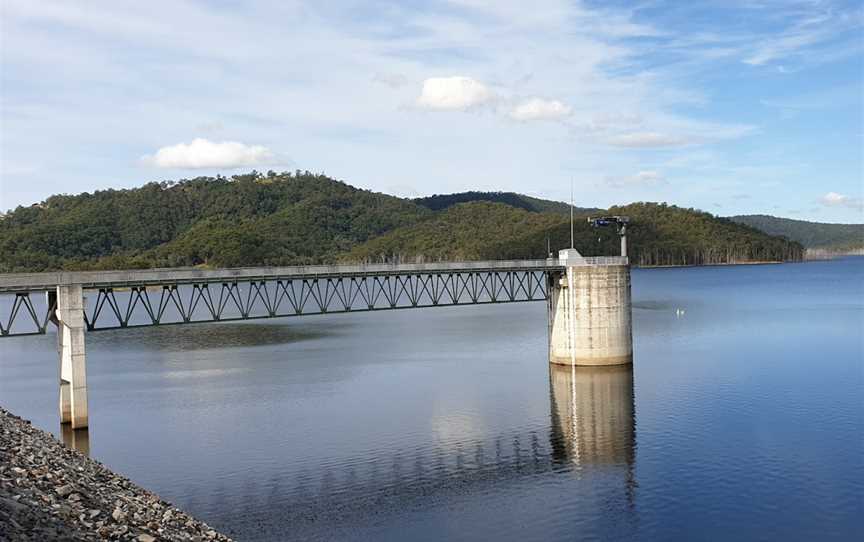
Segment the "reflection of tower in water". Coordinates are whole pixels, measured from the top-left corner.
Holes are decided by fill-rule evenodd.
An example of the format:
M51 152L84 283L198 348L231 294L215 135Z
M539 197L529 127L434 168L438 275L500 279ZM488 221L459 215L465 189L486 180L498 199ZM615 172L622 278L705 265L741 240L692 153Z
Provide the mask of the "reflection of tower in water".
M597 367L566 366L550 364L550 375L553 457L557 463L570 462L578 467L592 465L620 465L631 468L635 457L635 432L633 374L632 365Z
M61 440L66 447L73 449L89 457L90 451L89 432L87 428L81 429L72 429L70 424L60 424Z

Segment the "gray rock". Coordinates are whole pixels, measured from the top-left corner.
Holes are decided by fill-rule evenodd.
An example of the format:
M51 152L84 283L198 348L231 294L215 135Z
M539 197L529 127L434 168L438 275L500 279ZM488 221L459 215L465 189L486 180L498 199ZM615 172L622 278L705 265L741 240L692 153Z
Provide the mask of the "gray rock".
M112 517L117 523L124 521L126 517L126 514L119 508L115 508L112 513Z
M0 540L40 541L45 540L85 541L90 542L107 539L145 542L159 540L216 540L223 542L229 539L124 478L110 471L98 462L63 446L50 434L34 428L29 423L0 408Z
M55 489L55 491L59 496L64 497L70 494L74 491L74 489L71 485L67 484L59 487Z
M20 514L25 512L29 509L27 505L22 504L17 500L0 497L0 510L7 510L14 514Z

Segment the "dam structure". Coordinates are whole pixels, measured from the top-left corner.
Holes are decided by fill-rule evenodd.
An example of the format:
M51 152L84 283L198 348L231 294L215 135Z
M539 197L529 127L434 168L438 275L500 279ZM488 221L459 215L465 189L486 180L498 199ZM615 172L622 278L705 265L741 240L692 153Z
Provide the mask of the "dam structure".
M0 279L0 338L46 334L52 324L57 330L60 420L75 429L88 427L85 335L90 332L152 326L220 322L322 314L534 301L548 301L549 359L552 364L576 366L622 365L632 362L630 275L627 257L583 257L574 249L561 250L557 258L534 260L241 268L229 269L171 269L1 274Z
M580 366L600 366L628 364L632 362L632 320L630 271L627 258L609 259L598 265L589 258L584 258L574 249L560 250L558 261L563 270L550 274L550 282L548 303L549 313L549 346L550 362L554 364Z

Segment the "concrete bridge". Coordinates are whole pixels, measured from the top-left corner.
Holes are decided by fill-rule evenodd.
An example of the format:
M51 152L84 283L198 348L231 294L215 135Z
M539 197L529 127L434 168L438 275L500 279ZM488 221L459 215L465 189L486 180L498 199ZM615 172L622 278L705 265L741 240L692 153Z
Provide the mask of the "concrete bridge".
M72 428L88 427L85 338L86 332L144 326L173 325L321 314L511 302L548 301L549 354L551 363L567 365L618 365L632 362L630 275L627 257L583 258L575 249L561 250L557 259L384 265L309 266L207 270L199 269L30 273L0 275L0 338L47 333L50 323L56 325L60 366L60 423L71 423Z

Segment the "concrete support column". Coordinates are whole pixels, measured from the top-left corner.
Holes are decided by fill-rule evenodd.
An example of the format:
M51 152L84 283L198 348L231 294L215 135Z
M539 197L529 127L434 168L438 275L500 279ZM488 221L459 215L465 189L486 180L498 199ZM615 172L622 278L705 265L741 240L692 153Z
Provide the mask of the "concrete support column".
M57 287L57 303L56 314L58 329L58 348L60 364L60 383L59 406L61 423L70 423L73 429L86 428L88 424L88 412L86 378L85 327L83 315L83 293L81 285L62 285Z
M549 292L550 362L555 364L595 366L628 364L632 362L632 343L630 277L629 265L577 265L567 266L563 274L550 276Z

